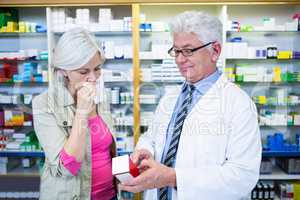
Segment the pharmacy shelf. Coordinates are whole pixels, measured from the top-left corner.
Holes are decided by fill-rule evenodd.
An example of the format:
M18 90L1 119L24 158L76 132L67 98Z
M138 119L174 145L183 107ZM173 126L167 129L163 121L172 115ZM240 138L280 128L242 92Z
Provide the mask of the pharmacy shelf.
M172 60L175 58L171 57L140 57L140 60L142 61L146 61L161 60Z
M117 152L118 156L127 155L129 155L133 153L130 151L119 151Z
M95 32L91 32L96 36L131 36L132 34L132 32L130 31L97 31ZM162 33L170 33L166 31L140 31L140 33L142 36L145 35L150 35L154 33L154 34L157 33L161 34ZM56 35L61 35L65 32L52 32Z
M119 127L123 127L121 126L129 127L133 127L134 126L133 122L132 124L115 124L112 126ZM141 127L148 127L148 124L140 124ZM0 155L1 155L1 154L0 153Z
M300 178L300 174L288 174L283 171L283 170L276 166L275 166L272 171L272 174L261 174L259 179L262 180L299 180Z
M121 84L126 84L124 83L128 84L132 84L132 81L128 80L112 80L108 81L104 81L105 84L118 84L116 83Z
M13 126L0 126L0 128L3 128L6 129L4 128L9 129L12 128L10 129L17 128L34 128L33 125L23 126L25 125L15 125Z
M131 36L132 34L132 32L130 31L97 31L95 32L91 32L96 36ZM61 35L65 32L52 32L56 35Z
M279 127L277 128L282 127L297 128L299 128L300 126L300 125L266 125L260 124L259 126L264 128L265 127L271 127L269 128L275 127Z
M145 34L149 33L150 34L155 33L153 34L157 33L161 34L162 33L171 33L168 31L140 31L140 33Z
M293 84L297 85L300 84L300 82L298 81L295 81L291 82L234 82L235 84L240 85L252 85L250 84L254 85L252 84L263 85L269 85L284 86Z
M35 86L48 86L48 82L0 82L0 86L16 87L21 86L26 86L30 87Z
M283 105L274 105L270 104L268 105L256 104L256 106L261 108L272 107L281 108L292 107L296 107L300 106L300 104L295 104L287 105L289 104Z
M300 157L300 151L293 151L289 152L283 151L263 151L262 156L265 157Z
M23 33L19 32L10 32L4 33L6 32L1 32L0 35L0 37L32 37L43 36L47 36L47 33L45 32L27 32L25 33L21 32Z
M175 81L167 80L155 80L153 81L141 81L141 84L181 84L185 81L178 81L180 80Z
M185 81L178 81L162 80L158 80L154 81L142 81L141 80L140 85L144 86L142 85L148 85L163 84L181 84ZM115 81L104 81L105 84L121 84L130 83L131 85L132 81L126 80L117 80Z
M245 31L235 31L227 30L226 33L266 33L270 32L273 33L271 32L278 33L276 32L281 33L299 33L300 35L300 31L294 30L261 30Z
M38 59L24 58L25 59L21 58L16 58L10 59L12 58L6 59L8 58L3 58L1 59L0 60L2 62L48 62L48 60L46 59Z
M23 151L0 151L0 157L37 157L41 158L45 157L44 152L40 151L25 152Z
M300 61L300 58L296 58L284 59L276 59L260 58L226 58L226 61L256 61L260 60L267 61L277 61L275 62L284 61L282 62L287 61Z
M277 30L265 30L257 31L259 30L256 30L252 31L226 31L227 36L233 35L244 34L261 34L265 36L268 36L278 34L300 34L300 31L289 31L281 30L283 31Z
M107 63L107 61L112 62L114 61L115 62L126 61L130 61L133 59L131 58L107 58L105 59Z
M124 106L133 106L133 103L127 104L112 104L111 102L111 106L121 106L119 107ZM141 105L157 105L158 103L159 102L153 103L146 103L140 102Z
M26 106L30 106L31 108L32 104L30 103L31 104L26 104L22 102L18 102L17 104L13 103L1 103L0 101L0 106L5 106L18 107L18 106L21 107Z
M33 166L29 168L25 168L21 166L15 168L10 170L5 174L0 174L0 178L2 176L15 176L32 177L40 177L39 167L36 165Z

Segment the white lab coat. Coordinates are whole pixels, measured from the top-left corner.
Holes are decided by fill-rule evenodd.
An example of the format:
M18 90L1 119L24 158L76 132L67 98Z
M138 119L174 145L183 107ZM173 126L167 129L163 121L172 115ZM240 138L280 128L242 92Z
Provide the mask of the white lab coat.
M177 186L177 190L173 189L172 194L172 200L234 200L241 199L249 194L257 182L259 177L259 170L261 159L261 139L257 119L257 112L255 106L247 94L234 84L228 81L223 74L199 101L191 111L185 120L180 139L175 166ZM145 148L152 152L156 160L160 162L165 142L167 129L177 98L180 93L180 86L178 90L167 93L161 100L156 111L153 123L145 134L139 138L137 149ZM144 200L153 200L157 199L157 189L153 189L145 192Z

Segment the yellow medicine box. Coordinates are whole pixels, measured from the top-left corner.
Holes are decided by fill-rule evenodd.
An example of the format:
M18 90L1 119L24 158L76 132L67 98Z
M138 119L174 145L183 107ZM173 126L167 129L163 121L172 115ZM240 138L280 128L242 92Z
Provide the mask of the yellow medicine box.
M292 57L292 51L278 51L277 59L291 59Z

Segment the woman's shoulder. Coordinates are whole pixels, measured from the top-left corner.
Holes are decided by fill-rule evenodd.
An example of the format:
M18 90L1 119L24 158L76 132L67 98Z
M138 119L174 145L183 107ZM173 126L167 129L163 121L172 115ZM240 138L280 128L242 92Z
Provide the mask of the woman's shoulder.
M47 90L38 95L33 98L32 103L32 107L34 111L36 109L47 108L48 104L48 92Z

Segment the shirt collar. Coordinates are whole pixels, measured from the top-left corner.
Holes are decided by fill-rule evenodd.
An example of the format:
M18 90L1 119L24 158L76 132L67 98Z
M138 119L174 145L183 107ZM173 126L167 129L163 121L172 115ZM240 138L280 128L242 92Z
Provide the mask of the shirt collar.
M217 69L215 72L206 77L207 78L202 79L194 84L193 84L195 87L195 91L202 95L206 93L210 88L218 79L221 75L222 73ZM183 87L182 91L185 92L185 91L188 87L189 83L185 82L183 86Z

